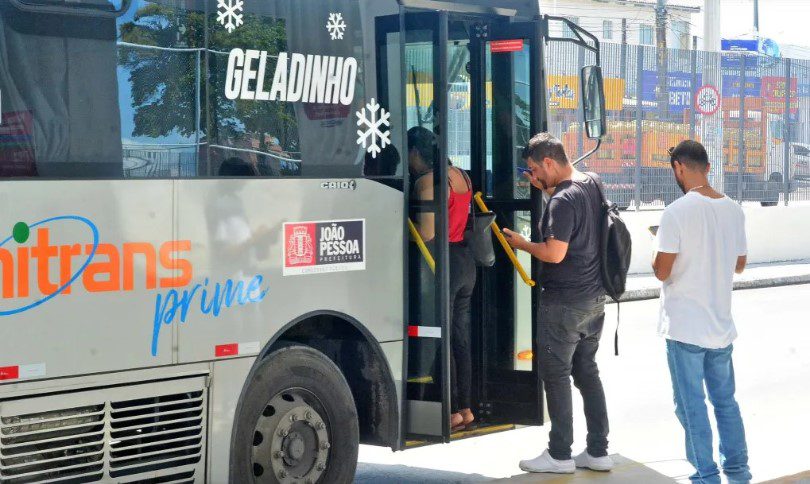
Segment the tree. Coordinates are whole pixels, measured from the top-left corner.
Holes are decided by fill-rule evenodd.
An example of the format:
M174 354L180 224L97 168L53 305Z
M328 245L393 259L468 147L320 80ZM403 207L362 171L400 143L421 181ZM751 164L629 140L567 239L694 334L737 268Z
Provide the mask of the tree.
M205 12L183 11L161 4L147 4L137 11L132 20L122 25L120 32L121 40L130 44L137 44L145 47L123 47L119 50L120 65L129 69L135 115L134 135L156 137L165 136L176 131L186 136L195 135L196 105L196 90L207 94L200 96L205 103L201 108L208 115L203 117L202 134L212 142L257 137L259 141L259 150L266 151L266 134L274 134L286 148L297 144L297 124L292 106L287 103L252 101L231 101L223 96L228 54L232 48L249 48L267 51L272 58L287 48L285 21L245 13L243 25L231 33L212 27L217 25L215 12L206 16ZM180 46L200 49L200 52L174 52L150 49L146 46ZM201 63L199 80L196 76L198 57ZM268 66L268 72L271 76L274 66ZM207 47L205 43L207 25L208 29Z

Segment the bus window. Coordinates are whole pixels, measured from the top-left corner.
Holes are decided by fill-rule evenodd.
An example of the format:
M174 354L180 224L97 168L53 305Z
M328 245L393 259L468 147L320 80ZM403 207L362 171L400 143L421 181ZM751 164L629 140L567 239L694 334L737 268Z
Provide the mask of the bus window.
M18 2L1 2L0 7L0 40L5 47L0 55L0 89L2 116L0 127L0 177L101 178L180 176L183 170L194 172L198 129L195 103L199 81L197 62L203 31L194 24L201 24L199 1L182 2L187 8L178 7L178 2L134 0L125 2L100 2L71 3L70 9L97 9L100 13L79 15L53 7L57 2L26 2L27 8L21 9Z
M370 176L391 176L399 170L397 160L403 152L395 134L402 128L377 95L374 58L363 53L374 44L365 45L363 39L374 32L373 17L382 12L397 12L395 2L361 2L345 0L274 0L245 2L242 23L229 32L218 23L216 9L209 12L209 44L208 48L210 116L208 138L210 151L209 173L216 173L218 164L235 155L255 165L262 176L282 176L359 177L367 167Z

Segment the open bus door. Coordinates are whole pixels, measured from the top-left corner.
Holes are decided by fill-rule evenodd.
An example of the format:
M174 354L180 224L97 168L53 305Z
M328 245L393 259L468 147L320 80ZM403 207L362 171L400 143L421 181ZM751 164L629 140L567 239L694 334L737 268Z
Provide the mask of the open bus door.
M518 168L525 168L521 151L533 134L544 130L544 86L541 39L538 22L514 23L490 24L480 37L476 36L472 46L475 85L473 91L473 137L476 148L472 168L474 184L483 188L479 203L496 213L498 227L507 227L528 237L534 236L540 219L542 198L537 190L532 189ZM539 425L543 423L543 400L537 361L532 357L536 349L536 307L539 287L535 282L540 263L524 252L518 252L515 257L496 242L496 264L480 271L476 315L478 357L479 407L477 413L482 421L492 424L524 424Z
M547 40L547 16L519 22L505 11L483 7L468 7L463 12L402 10L400 15L377 18L376 31L378 78L382 102L404 129L392 135L406 137L406 131L415 128L431 131L435 137L434 159L449 161L470 173L476 195L476 212L485 206L497 214L497 223L537 240L543 197L521 177L522 150L532 134L546 130L543 42ZM434 199L421 201L413 194L414 176L405 176L406 224L411 237L406 256L407 290L406 299L407 351L404 396L404 437L421 443L450 441L451 384L450 375L451 342L447 222L448 164L436 162L432 177ZM543 423L543 394L536 358L536 310L540 264L526 254L503 249L496 240L496 265L478 269L471 328L473 355L472 409L477 418L475 435L517 424L538 425ZM404 170L408 169L409 152L399 154Z
M539 130L542 101L541 48L537 22L516 23L501 15L457 15L451 12L404 12L401 16L377 19L378 80L389 87L384 102L405 124L405 130L422 127L436 135L435 159L450 159L455 166L469 171L475 188L509 228L539 220L540 197L515 176L522 147L532 131ZM404 410L407 438L424 442L448 442L450 437L450 315L447 228L447 164L438 162L433 172L434 200L418 200L412 192L414 179L405 187L409 217L406 222L413 238L408 251L408 352ZM542 424L541 384L536 366L530 359L517 360L518 349L532 350L534 319L532 307L535 289L524 282L504 251L499 246L496 266L479 270L473 313L472 338L477 343L473 360L473 410L483 428L494 423ZM407 170L408 153L400 155ZM522 261L528 269L533 263L527 259ZM517 38L521 46L510 49Z

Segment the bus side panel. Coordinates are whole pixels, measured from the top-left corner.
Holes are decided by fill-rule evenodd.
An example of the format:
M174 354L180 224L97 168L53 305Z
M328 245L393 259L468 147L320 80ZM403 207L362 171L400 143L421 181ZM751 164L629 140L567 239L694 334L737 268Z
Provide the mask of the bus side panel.
M403 416L404 409L403 404L405 396L404 393L404 385L402 379L404 374L403 361L404 345L402 340L384 343L381 346L390 366L396 388L398 408L398 415ZM400 433L403 431L403 424L404 420L401 418L397 425ZM400 450L396 446L393 450Z
M255 355L285 325L307 313L328 310L347 314L363 324L378 341L401 340L403 334L402 193L377 183L362 179L352 183L353 188L325 188L321 179L244 179L178 180L178 239L192 241L189 260L194 269L193 278L179 295L181 309L170 322L179 327L179 362L186 362L225 357ZM182 300L191 300L185 322L182 322ZM170 333L161 329L161 343Z
M208 482L215 483L226 483L229 479L231 440L236 408L247 377L256 360L255 358L238 358L214 362L209 399L210 413L209 417Z
M166 290L160 284L173 276L171 264L161 264L161 251L168 252L174 244L172 236L172 181L121 181L91 180L87 181L19 181L0 183L5 200L0 218L0 288L0 370L0 383L172 364L172 335L156 343L154 357L151 345L157 296ZM171 256L182 259L182 252Z

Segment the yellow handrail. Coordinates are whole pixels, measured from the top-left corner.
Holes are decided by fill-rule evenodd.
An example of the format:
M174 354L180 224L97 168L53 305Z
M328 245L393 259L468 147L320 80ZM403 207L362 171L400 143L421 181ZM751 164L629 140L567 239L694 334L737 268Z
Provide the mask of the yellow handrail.
M531 287L535 286L536 282L529 277L516 256L513 250L506 240L496 222L492 222L493 232L503 248L512 263L524 282ZM482 212L490 212L483 200L481 192L477 192L474 197L475 200L479 208Z
M413 240L414 240L427 263L433 273L435 273L435 261L421 236L413 223L409 217L408 223L410 234Z

